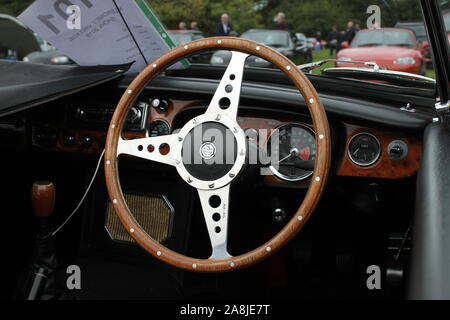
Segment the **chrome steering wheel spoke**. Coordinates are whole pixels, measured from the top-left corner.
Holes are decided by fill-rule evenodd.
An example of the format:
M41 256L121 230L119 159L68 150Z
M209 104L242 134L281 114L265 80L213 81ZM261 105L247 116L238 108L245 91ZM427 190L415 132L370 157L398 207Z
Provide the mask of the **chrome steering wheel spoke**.
M224 187L216 190L202 190L198 189L199 196L212 247L212 256L208 259L213 259L217 260L230 258L232 256L227 252L228 234L229 202L230 184Z
M137 139L129 140L125 140L120 137L117 150L117 157L120 155L128 155L168 165L175 166L174 151L180 142L178 135L174 134L175 135L169 135L156 137Z
M207 113L213 113L217 114L217 121L220 121L220 115L226 115L232 119L237 119L238 110L239 104L244 71L246 59L250 56L247 54L236 51L231 51L232 57L225 73L206 112Z

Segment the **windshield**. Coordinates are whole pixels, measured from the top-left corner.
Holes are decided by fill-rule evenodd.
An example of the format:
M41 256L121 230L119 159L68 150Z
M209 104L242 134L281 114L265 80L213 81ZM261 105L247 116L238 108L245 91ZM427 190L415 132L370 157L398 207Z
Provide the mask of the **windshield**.
M278 47L288 47L289 45L290 34L288 32L280 31L270 31L264 30L266 31L254 31L242 34L242 38L249 40L255 41L269 46Z
M352 47L375 46L414 46L415 42L413 37L410 32L397 30L375 30L369 31L359 32L356 36L351 44Z
M200 37L229 36L252 40L270 46L299 65L330 59L339 60L335 62L329 62L311 72L321 76L326 68L338 68L361 67L354 62L361 61L374 62L383 70L413 74L434 78L433 56L430 49L423 16L419 0L248 0L128 0L141 4L145 1L154 15L153 22L158 21L157 29L169 49L175 45L183 45ZM12 38L5 42L0 37L0 47L4 59L53 64L55 61L80 64L95 57L95 51L84 51L74 47L72 51L58 50L72 59L48 59L36 52L30 58L21 53L21 43ZM183 63L183 67L201 65L227 66L230 61L229 55L220 50L193 55L187 59L188 63ZM18 17L34 0L0 1L0 13ZM246 68L267 68L276 69L273 64L256 57L249 57ZM43 15L36 22L51 32L60 30L66 23L60 25L58 30L52 29L59 18L45 20ZM450 5L448 0L442 0L445 25L450 33ZM115 62L113 53L106 58L103 53L101 57L96 57L95 64ZM63 7L68 3L88 3L95 4L93 0L66 0L57 2ZM94 35L94 23L81 26L80 34L91 28L87 36ZM136 19L128 21L128 28L138 28L139 23ZM98 31L112 21L106 15L102 24L97 27ZM57 47L57 43L39 34L43 39ZM147 48L143 48L142 52L152 52L150 41ZM139 38L142 30L136 30L135 38ZM75 53L83 59L74 59Z

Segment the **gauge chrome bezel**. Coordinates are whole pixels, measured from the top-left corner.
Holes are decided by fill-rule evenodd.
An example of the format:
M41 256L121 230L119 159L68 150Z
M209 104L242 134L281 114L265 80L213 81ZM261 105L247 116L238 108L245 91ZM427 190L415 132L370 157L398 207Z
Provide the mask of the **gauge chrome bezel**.
M169 123L165 120L161 119L155 119L147 126L146 131L146 138L152 137L150 135L150 129L149 131L150 126L151 126L156 122L161 122L165 124L166 124L169 129L169 131L168 135L172 134L172 128Z
M282 180L288 182L298 182L303 181L309 178L313 175L314 171L311 171L304 175L295 178L287 176L284 174L278 171L275 167L271 166L269 168L273 174L273 175ZM286 127L293 126L297 126L302 128L311 133L314 139L314 143L317 145L316 133L309 127L303 124L297 123L288 123L275 128L268 138L266 144L266 150L269 150L268 147L269 142L276 131L280 131L282 129Z
M368 167L372 166L377 162L378 162L381 157L381 152L382 152L381 148L381 144L378 138L374 135L370 133L366 132L362 132L353 136L350 140L347 146L347 153L351 161L352 162L358 166L363 167ZM371 137L377 142L378 147L378 151L376 156L374 160L367 164L364 164L359 162L353 158L353 156L350 151L350 147L354 140L359 137L364 135Z

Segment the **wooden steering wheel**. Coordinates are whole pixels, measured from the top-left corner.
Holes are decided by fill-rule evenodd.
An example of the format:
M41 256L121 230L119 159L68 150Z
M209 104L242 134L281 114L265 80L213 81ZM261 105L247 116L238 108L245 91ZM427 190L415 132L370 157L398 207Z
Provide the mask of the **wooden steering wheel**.
M227 272L247 267L269 257L289 242L304 225L319 202L327 181L330 165L331 141L328 120L323 106L315 89L307 78L292 61L269 47L252 41L229 37L217 37L198 40L174 49L147 66L132 82L119 102L109 127L105 156L105 173L108 192L114 208L121 222L127 231L136 242L154 257L175 267L196 272ZM238 176L246 163L247 147L245 134L237 122L237 116L245 63L250 55L258 56L270 62L289 76L304 98L311 114L316 136L317 153L312 180L305 198L299 209L287 225L269 241L251 252L232 257L227 250L227 240L230 185ZM212 247L212 256L208 259L196 259L182 255L166 248L149 236L136 221L125 202L118 176L118 157L123 154L133 156L174 166L183 180L198 191ZM202 115L188 122L178 133L165 136L123 141L121 133L129 110L148 82L157 74L175 62L193 53L209 49L231 50L232 55L231 61L206 112ZM207 160L214 160L217 146L209 140L197 141L200 148L192 148L185 142L193 139L195 129L201 126L207 126L232 136L231 147L236 153L231 164L223 165L210 165ZM201 165L193 168L185 155L193 152L200 157ZM169 154L160 152L161 145L170 148ZM220 206L212 205L210 200L214 198L219 200Z

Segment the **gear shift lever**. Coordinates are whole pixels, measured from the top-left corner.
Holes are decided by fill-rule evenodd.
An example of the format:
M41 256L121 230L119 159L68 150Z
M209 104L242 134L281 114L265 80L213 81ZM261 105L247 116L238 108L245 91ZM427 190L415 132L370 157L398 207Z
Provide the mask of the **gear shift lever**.
M58 265L55 253L53 238L48 227L48 219L53 213L55 203L56 193L53 183L44 181L34 183L31 190L31 199L33 211L35 216L39 222L37 233L37 237L31 264L31 273L26 273L25 293L23 297L28 300L39 300L45 298L45 291L49 291L48 284L49 276L56 271Z
M56 192L54 185L50 182L46 182L40 181L42 182L37 182L33 184L31 192L31 198L34 215L38 218L47 218L51 216L53 212L55 202Z

